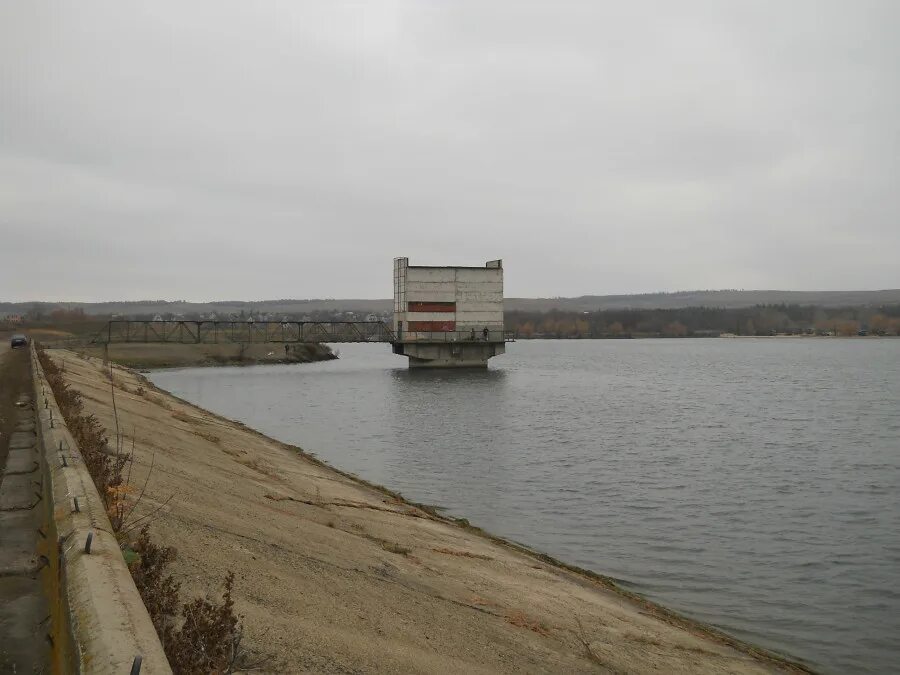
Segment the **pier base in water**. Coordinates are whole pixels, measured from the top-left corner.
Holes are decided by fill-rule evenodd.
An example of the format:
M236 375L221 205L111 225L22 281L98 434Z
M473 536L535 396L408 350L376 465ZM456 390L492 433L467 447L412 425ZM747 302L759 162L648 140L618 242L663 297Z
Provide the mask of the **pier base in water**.
M393 344L393 350L395 354L408 356L410 368L486 368L489 358L505 353L505 343L499 342L453 342L431 343L406 343L398 342Z

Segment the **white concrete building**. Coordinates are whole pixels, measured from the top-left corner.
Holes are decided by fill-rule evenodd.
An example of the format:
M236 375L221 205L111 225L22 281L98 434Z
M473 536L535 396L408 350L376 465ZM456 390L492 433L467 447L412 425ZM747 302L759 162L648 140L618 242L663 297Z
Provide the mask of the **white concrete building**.
M486 367L488 358L505 352L503 317L503 269L501 260L489 261L484 267L428 266L409 266L407 258L396 258L394 262L394 311L393 328L395 335L394 352L408 356L412 367Z

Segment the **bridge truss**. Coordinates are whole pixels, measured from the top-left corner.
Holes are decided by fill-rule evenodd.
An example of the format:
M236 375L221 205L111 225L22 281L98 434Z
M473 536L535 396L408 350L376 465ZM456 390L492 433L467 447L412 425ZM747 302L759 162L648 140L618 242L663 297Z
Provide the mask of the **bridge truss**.
M105 329L92 338L92 343L179 343L183 344L216 343L327 343L370 342L391 343L395 339L392 331L384 322L374 321L350 322L286 321L225 321L203 320L111 320Z

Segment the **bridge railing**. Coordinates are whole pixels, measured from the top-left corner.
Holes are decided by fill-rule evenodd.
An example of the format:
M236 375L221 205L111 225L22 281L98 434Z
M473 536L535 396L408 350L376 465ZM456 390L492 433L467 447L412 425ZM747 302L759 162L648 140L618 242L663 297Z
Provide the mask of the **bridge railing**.
M394 342L393 331L381 321L347 322L337 321L326 322L312 321L229 321L203 320L163 320L157 321L125 320L113 320L90 341L97 343L229 343L281 342L285 343L342 342Z
M515 341L514 333L501 330L475 331L469 330L463 331L406 331L398 332L396 341L405 343L418 342L455 342L476 343L480 342L499 343Z

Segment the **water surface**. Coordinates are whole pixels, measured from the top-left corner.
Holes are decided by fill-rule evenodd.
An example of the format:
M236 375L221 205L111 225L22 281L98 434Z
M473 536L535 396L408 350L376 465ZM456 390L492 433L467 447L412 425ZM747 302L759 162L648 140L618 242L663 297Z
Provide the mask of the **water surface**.
M492 532L527 544L574 564L613 576L637 592L747 640L805 660L827 672L887 673L900 669L900 339L709 339L703 340L537 341L515 343L485 371L412 371L384 345L340 345L340 361L296 366L190 369L152 373L154 383L197 404L318 454L331 464L397 490L416 501L440 505Z

